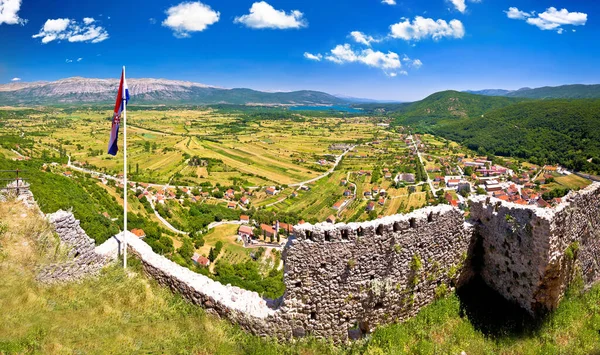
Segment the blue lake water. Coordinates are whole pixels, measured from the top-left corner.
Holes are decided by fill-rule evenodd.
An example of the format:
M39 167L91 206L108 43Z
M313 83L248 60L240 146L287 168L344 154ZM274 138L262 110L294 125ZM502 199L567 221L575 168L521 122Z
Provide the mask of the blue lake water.
M295 111L338 111L352 113L359 113L363 111L349 106L342 106L334 105L332 106L290 106L288 110Z

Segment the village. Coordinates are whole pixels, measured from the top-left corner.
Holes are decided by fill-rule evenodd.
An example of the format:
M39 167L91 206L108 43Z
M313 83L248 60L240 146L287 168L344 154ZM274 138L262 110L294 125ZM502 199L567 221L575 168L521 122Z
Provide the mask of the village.
M188 237L202 235L208 241L205 246L197 245L189 257L195 265L213 270L216 262L223 259L233 263L260 258L279 263L272 255L280 253L297 224L325 222L330 223L363 221L399 213L407 213L426 206L448 204L459 208L468 214L467 197L482 194L518 204L548 208L556 205L567 191L584 187L590 182L556 165L538 166L513 159L479 154L448 140L430 135L414 133L407 127L389 127L386 122L376 124L360 119L345 128L370 132L350 142L333 142L314 150L309 154L287 153L291 162L309 171L302 180L273 175L271 179L289 182L269 181L269 176L251 176L256 184L238 177L251 175L242 173L228 173L228 179L212 179L236 164L226 159L229 155L221 153L220 159L185 153L180 163L185 171L192 169L201 173L205 181L183 185L176 172L166 183L143 181L147 170L145 166L130 168L146 172L130 176L127 192L139 212L156 222L167 231L175 248L180 248ZM80 173L91 177L112 196L123 195L123 174L97 170L98 161L93 155L69 154L67 164L47 163L42 169L71 178ZM204 219L200 224L191 213L192 208L202 207L214 220ZM17 145L11 151L14 160L29 160L28 151ZM147 232L142 228L136 228L133 233L144 239ZM260 146L275 139L272 134L256 143ZM116 223L118 217L102 211L104 217ZM223 253L215 244L220 241L223 245ZM187 150L178 142L178 149ZM172 135L166 135L164 139L171 139Z

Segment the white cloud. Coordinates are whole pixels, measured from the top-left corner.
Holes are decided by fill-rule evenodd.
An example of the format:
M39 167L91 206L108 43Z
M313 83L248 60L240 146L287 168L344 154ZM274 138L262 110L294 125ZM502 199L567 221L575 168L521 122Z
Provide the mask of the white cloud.
M396 1L394 0L382 0L381 2L385 4L392 5L396 5Z
M80 58L77 59L77 62L79 62L83 60L84 59L80 57Z
M303 16L303 13L297 10L293 10L287 13L283 10L277 10L265 1L259 1L261 2L256 2L251 6L249 14L234 18L234 23L240 23L250 28L259 29L263 29L267 28L272 29L296 29L306 27L307 23Z
M153 25L157 23L156 19L154 18L149 18L150 25L151 24Z
M366 45L367 46L371 46L371 43L376 43L381 41L374 38L359 31L351 31L350 35L354 40L355 42Z
M465 0L450 0L451 4L452 3L458 12L464 13L466 10L466 5Z
M556 30L557 33L562 34L565 30L561 27L565 25L580 26L586 25L587 20L587 14L579 12L570 12L566 9L557 10L556 8L552 7L541 13L537 13L533 12L529 13L522 11L515 7L510 7L508 11L504 11L510 19L525 20L528 24L533 25L542 30Z
M67 63L71 63L74 61L70 59L66 59L65 63L66 62Z
M361 63L371 67L382 69L388 76L394 76L402 66L400 59L398 54L390 51L387 54L380 51L374 51L370 48L357 51L353 50L349 43L342 45L338 45L333 49L331 50L329 55L325 56L326 60L339 64L350 63Z
M25 19L21 19L18 15L21 5L21 0L0 0L0 25L5 24L11 25L16 24L24 25L29 21Z
M168 16L162 23L163 26L171 28L174 32L174 35L179 38L185 38L190 36L190 32L199 32L203 31L209 26L219 21L220 13L211 9L213 8L200 2L184 2L170 8L165 12Z
M11 79L12 82L16 82L21 81L21 78L16 77Z
M503 11L506 13L508 18L513 19L524 19L528 18L532 16L532 15L533 14L522 11L515 7L510 7L508 11Z
M103 27L94 25L95 20L88 18L84 18L83 23L79 23L74 20L66 18L60 19L48 19L38 34L32 36L32 38L42 38L42 43L45 44L57 40L67 40L70 42L80 42L99 43L109 38L108 32Z
M317 54L315 55L308 52L305 52L304 55L305 58L311 60L317 61L321 61L323 56L321 54Z
M451 2L457 11L464 14L466 11L467 7L466 2L468 1L472 3L481 3L482 0L447 0Z
M417 41L426 38L431 38L434 40L438 40L444 37L455 38L463 38L465 33L464 27L461 21L454 19L449 22L439 19L436 21L430 18L425 18L417 15L412 23L409 19L403 19L403 21L390 26L391 31L390 36L394 38L400 38L408 41L413 40Z
M419 69L423 64L421 60L417 59L412 60L411 58L406 55L403 55L402 61L408 65L409 66L415 69Z

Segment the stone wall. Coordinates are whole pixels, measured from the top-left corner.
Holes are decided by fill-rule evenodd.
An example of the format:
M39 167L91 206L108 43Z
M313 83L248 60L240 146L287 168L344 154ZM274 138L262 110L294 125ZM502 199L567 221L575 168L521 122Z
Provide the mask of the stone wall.
M69 250L66 262L56 263L44 266L39 272L37 276L38 281L46 283L69 282L79 280L85 277L97 275L104 266L110 260L104 256L96 253L94 240L88 237L84 230L79 226L80 222L74 218L72 213L61 210L55 213L47 215L49 222L53 225L61 243L67 246Z
M555 208L544 209L507 203L494 198L478 197L471 200L471 217L475 224L476 236L481 240L483 247L483 262L480 273L486 283L506 298L517 303L532 314L543 313L556 308L567 286L573 278L582 273L584 282L588 285L600 279L600 184L594 184L578 192L573 192L564 198L562 203Z
M296 238L285 250L285 281L286 289L282 309L286 313L294 314L293 327L295 335L308 334L330 338L337 341L346 340L349 333L370 332L376 325L400 321L412 316L422 307L429 304L440 294L449 289L459 275L471 244L472 230L464 221L462 212L447 205L425 208L406 215L397 215L363 223L303 225L294 227Z
M580 269L587 285L600 279L600 184L595 184L579 192L569 194L557 208L547 209L516 205L491 198L477 197L471 201L471 218L466 223L462 211L447 205L424 208L406 215L397 215L363 223L302 225L293 227L296 238L290 239L283 252L286 292L279 300L262 299L257 293L222 284L180 266L157 254L142 240L130 233L120 234L94 249L92 242L71 215L61 212L50 217L63 241L73 247L75 260L91 260L92 270L98 270L105 258L116 258L122 242L127 241L128 249L140 259L147 274L191 302L234 322L253 334L288 339L310 335L341 342L370 331L377 325L400 321L412 316L453 286L459 284L475 272L479 272L487 283L505 297L516 302L532 313L544 312L555 308L572 278ZM44 277L53 280L76 279L87 262L75 266L74 276L68 271L48 272ZM471 267L475 259L482 260L476 269Z

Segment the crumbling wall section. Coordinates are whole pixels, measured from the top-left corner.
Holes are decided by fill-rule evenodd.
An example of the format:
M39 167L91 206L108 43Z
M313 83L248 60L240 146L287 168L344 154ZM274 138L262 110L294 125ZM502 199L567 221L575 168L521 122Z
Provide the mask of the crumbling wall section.
M600 195L600 184L594 184L578 192L573 192L566 196L561 204L555 208L542 209L531 206L523 206L487 197L476 197L471 200L471 218L474 222L476 234L483 241L483 265L480 273L485 282L507 299L515 302L533 314L542 313L555 309L571 280L581 274L587 285L599 280L600 274Z
M94 240L90 238L80 226L80 222L76 220L72 213L61 210L47 216L49 222L53 225L61 243L67 246L69 250L66 262L50 264L43 267L38 273L37 278L40 282L46 283L69 282L79 280L85 277L97 275L109 259L96 253Z

